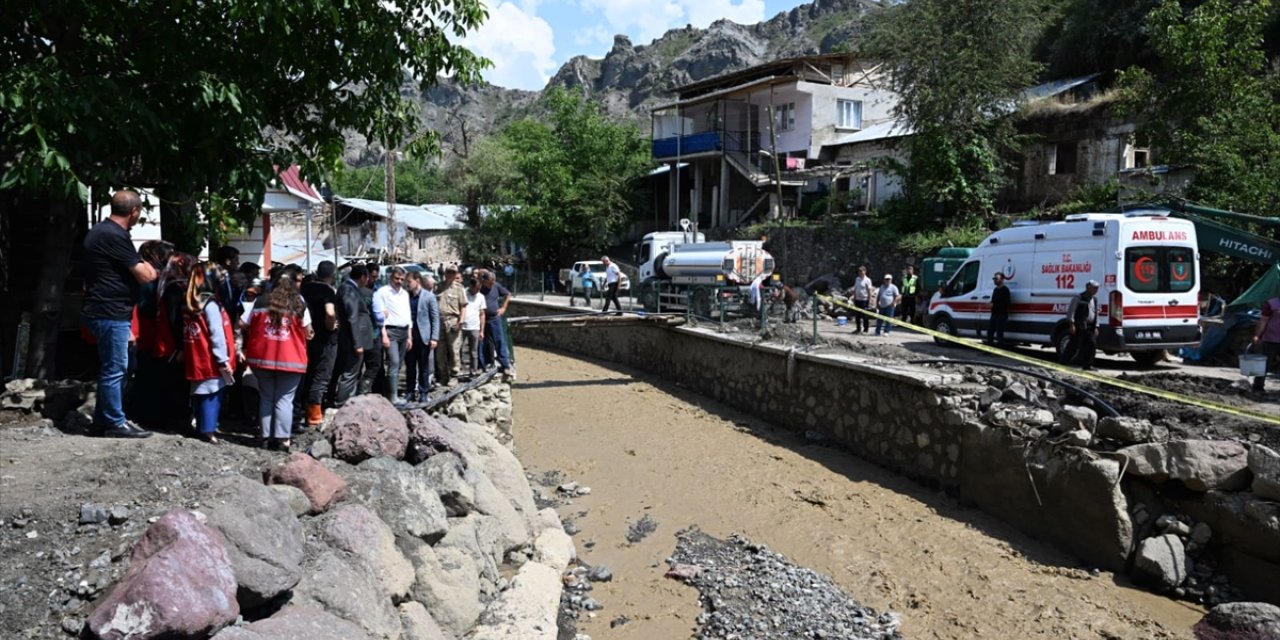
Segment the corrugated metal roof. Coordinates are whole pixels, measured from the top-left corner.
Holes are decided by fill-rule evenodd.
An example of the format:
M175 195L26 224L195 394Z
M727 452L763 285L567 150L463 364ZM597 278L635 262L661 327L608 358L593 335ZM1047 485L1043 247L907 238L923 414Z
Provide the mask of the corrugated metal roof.
M1055 96L1087 83L1097 78L1100 74L1095 73L1089 75L1072 78L1053 80L1025 90L1022 95L1024 101L1035 101Z
M433 204L418 206L397 203L395 207L396 221L412 229L425 231L458 229L463 227L457 216L463 211L460 205L444 204ZM339 203L385 219L390 216L386 202L355 198L340 198L334 200Z
M911 135L915 131L905 121L895 119L876 124L859 131L842 136L822 145L824 147L836 146L881 140Z

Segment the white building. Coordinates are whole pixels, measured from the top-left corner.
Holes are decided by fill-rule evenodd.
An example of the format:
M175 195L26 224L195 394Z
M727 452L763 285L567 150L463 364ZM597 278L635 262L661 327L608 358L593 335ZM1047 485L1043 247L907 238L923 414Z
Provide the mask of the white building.
M831 54L784 59L677 88L678 101L655 109L652 116L652 159L667 164L666 207L672 227L681 217L697 218L703 226L733 227L766 213L788 215L799 206L803 186L815 179L802 173L822 160L822 150L840 138L888 121L897 96L881 85L876 67L850 54ZM783 187L783 203L777 202L778 186Z

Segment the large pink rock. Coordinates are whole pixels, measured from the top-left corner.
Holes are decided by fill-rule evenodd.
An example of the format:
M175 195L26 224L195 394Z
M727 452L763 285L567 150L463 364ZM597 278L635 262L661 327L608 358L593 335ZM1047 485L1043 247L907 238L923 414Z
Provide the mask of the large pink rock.
M89 616L88 627L100 640L146 640L154 638L205 638L235 621L240 613L236 597L237 585L223 536L191 512L178 508L167 513L149 528L134 546L128 571Z
M440 421L420 409L408 412L406 421L409 431L409 440L404 460L416 465L439 453L450 452L458 454L461 459L463 448L456 435L443 426Z
M367 394L352 399L338 410L329 432L329 438L333 446L334 456L355 465L366 459L385 456L397 459L404 459L409 437L409 432L405 419L395 407L383 396Z
M346 482L339 476L323 466L309 455L300 452L292 454L277 466L264 471L264 483L289 485L301 489L311 503L313 513L321 513L327 510L335 503L345 498L347 491Z

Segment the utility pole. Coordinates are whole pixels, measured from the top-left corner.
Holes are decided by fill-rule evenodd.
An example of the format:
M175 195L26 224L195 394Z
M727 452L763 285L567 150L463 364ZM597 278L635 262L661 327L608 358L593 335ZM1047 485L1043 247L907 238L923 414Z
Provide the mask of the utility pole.
M395 207L395 150L389 147L384 140L385 158L385 193L389 222L389 246L392 264L396 262L397 246L397 229Z
M772 95L769 107L770 140L771 144L771 155L773 160L778 211L779 218L785 220L783 209L782 187L779 155L777 147L776 126L776 110L772 102Z

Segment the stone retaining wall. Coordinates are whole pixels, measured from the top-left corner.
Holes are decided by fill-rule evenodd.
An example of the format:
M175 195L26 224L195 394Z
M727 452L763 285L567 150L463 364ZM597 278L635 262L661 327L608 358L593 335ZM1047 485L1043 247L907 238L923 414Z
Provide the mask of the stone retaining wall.
M1091 566L1122 572L1130 568L1137 542L1127 487L1137 481L1122 473L1123 456L1096 452L1080 446L1044 445L1030 448L1024 434L989 424L980 413L991 405L978 399L990 387L961 375L908 365L870 364L830 355L810 355L776 345L746 343L700 328L632 324L624 325L588 325L571 328L529 325L512 328L517 345L537 345L627 366L655 375L779 426L838 442L860 457L931 486L938 487L1036 537L1072 552ZM1272 525L1234 553L1269 560L1280 546L1280 529ZM1280 600L1280 588L1248 574L1249 562L1238 562L1242 586L1263 599ZM1256 523L1231 521L1230 510L1202 509L1214 530L1256 529ZM512 301L511 317L563 314L559 307L520 299ZM1046 429L1057 420L1052 411L1031 411L1031 419L1047 420Z

